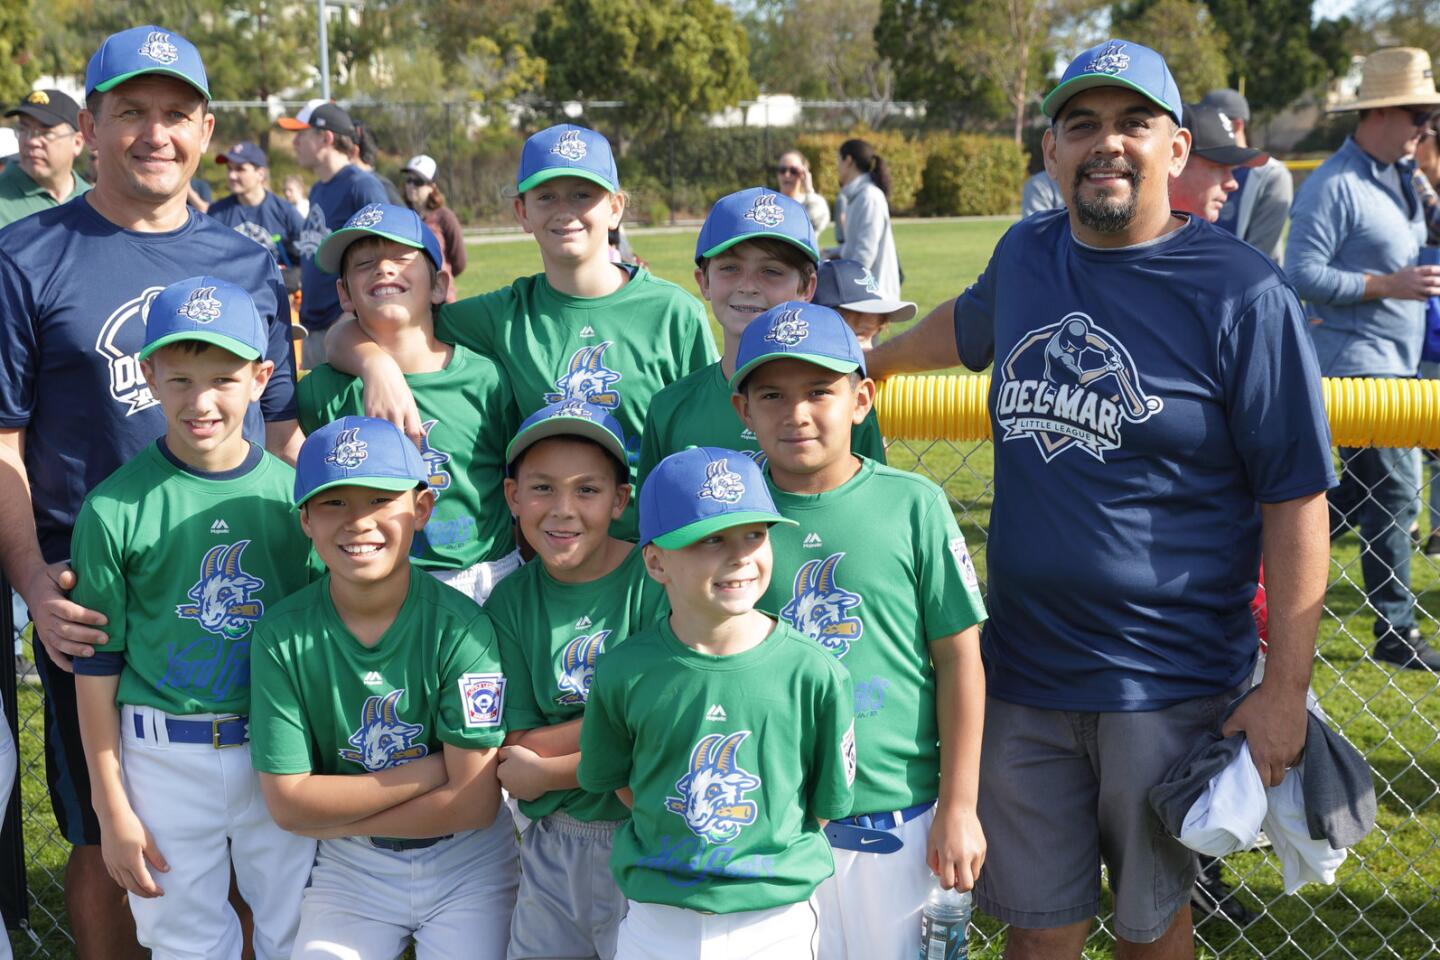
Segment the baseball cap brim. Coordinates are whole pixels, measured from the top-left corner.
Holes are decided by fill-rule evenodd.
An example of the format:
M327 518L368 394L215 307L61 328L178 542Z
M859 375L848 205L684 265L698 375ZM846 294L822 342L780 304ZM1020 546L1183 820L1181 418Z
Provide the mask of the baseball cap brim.
M206 331L177 331L162 336L147 344L140 351L137 358L144 360L161 348L172 343L183 341L198 341L217 346L234 354L244 360L253 361L261 358L260 351L238 339L223 334Z
M423 244L394 234L370 228L351 227L339 229L326 238L314 255L314 261L317 267L324 272L333 275L339 273L345 252L349 246L366 237L380 237L427 253Z
M559 436L576 436L591 440L599 444L623 464L627 463L627 454L619 439L609 430L596 420L568 415L556 415L540 421L520 432L512 439L506 449L506 464L513 464L517 457L527 449L542 440Z
M336 487L345 486L356 486L392 492L402 492L414 489L429 489L428 482L410 477L380 476L359 476L335 479L325 482L306 492L297 502L296 506L302 506L317 494Z
M43 106L28 104L22 104L9 110L2 116L6 118L22 115L28 116L39 121L49 128L63 123L73 126L75 125L71 120Z
M1235 145L1204 149L1192 148L1194 154L1212 162L1228 166L1246 167L1262 165L1268 161L1269 155L1255 148L1243 148Z
M895 322L904 322L913 318L917 311L917 305L911 302L878 298L872 298L836 305L834 309L845 309L861 313L885 315L894 314L904 314L890 318Z
M94 91L104 93L129 80L142 75L164 75L179 79L199 92L207 101L211 99L210 91L204 86L196 82L195 79L178 70L158 66L123 73L95 85Z
M784 517L776 513L764 511L738 511L707 517L655 537L650 542L664 549L677 549L685 547L711 534L722 530L753 523L764 523L772 525L777 523L798 526L798 522Z
M1179 106L1168 104L1143 86L1115 75L1097 72L1080 74L1058 85L1042 101L1042 111L1053 120L1067 101L1076 95L1087 90L1107 86L1119 86L1129 88L1140 94L1161 108L1179 122Z
M730 379L730 386L736 390L755 369L773 360L788 359L800 360L842 374L846 374L858 371L861 365L853 361L817 354L777 351L757 356L738 369Z
M286 116L282 116L276 121L277 125L283 129L294 131L299 131L309 129L311 125L296 118Z
M559 177L576 177L588 180L601 186L611 193L617 193L620 186L598 173L587 169L564 167L552 167L538 171L515 186L516 195L522 194L540 184Z
M726 239L701 253L699 258L706 259L712 258L740 243L761 238L769 238L784 241L801 250L814 262L819 263L819 252L795 237L776 232L764 231L758 231Z

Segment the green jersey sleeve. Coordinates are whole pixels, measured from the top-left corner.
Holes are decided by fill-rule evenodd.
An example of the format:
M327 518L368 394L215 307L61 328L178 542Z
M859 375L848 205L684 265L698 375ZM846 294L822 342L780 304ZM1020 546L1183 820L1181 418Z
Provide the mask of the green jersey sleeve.
M75 603L104 614L109 621L102 629L109 638L106 643L94 646L96 652L119 653L126 649L127 595L124 563L120 545L95 510L91 499L87 499L77 517L72 535L71 558L77 581L70 597Z
M680 365L676 379L713 364L719 360L719 355L708 320L707 312L702 302L691 296L686 296L690 308L691 322L684 324L683 328L688 332L689 342L683 345L678 355Z
M470 297L442 307L435 325L436 336L442 341L463 346L486 356L496 357L497 344L495 339L497 318L513 314L515 297L511 287L507 286L481 295Z
M517 625L508 614L513 613L513 608L507 608L493 619L499 646L502 667L506 680L506 694L504 720L506 731L525 731L549 725L536 697L530 663Z
M853 804L853 787L856 774L856 754L853 712L853 687L848 671L832 661L830 665L834 682L818 690L814 713L813 768L814 772L809 808L811 815L820 820L838 819L849 815Z
M258 629L251 653L252 680L250 726L252 766L258 771L274 774L310 773L316 767L311 747L312 743L295 680L277 655L276 647L263 626Z
M876 411L872 408L864 420L853 431L851 448L852 452L873 460L880 464L887 464L884 441L880 430Z
M930 643L982 622L986 617L976 572L965 541L942 489L933 486L933 498L916 533L916 581L917 599L924 626L923 636Z
M665 422L669 419L664 412L665 408L663 403L664 391L662 390L651 404L647 411L644 423L637 466L635 486L632 492L632 499L638 499L639 491L645 480L656 465L665 455L663 439L668 430Z
M340 417L352 392L357 394L363 389L360 381L339 373L327 364L322 364L300 379L296 386L297 415L302 432L308 435L325 424Z
M481 612L466 624L453 630L447 654L440 665L441 692L435 730L440 740L447 744L466 749L498 748L504 741L504 705L508 683L502 667L495 630L488 616Z
M581 759L577 772L577 780L582 788L593 793L604 793L628 786L630 779L634 741L623 715L624 679L607 668L607 659L602 657L598 662L581 732Z

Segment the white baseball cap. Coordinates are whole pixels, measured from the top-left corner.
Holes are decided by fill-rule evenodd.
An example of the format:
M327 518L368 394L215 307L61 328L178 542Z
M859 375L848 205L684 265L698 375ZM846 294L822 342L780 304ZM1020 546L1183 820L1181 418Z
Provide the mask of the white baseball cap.
M431 157L423 154L412 157L404 167L404 173L413 173L427 181L434 181L437 170L437 162Z

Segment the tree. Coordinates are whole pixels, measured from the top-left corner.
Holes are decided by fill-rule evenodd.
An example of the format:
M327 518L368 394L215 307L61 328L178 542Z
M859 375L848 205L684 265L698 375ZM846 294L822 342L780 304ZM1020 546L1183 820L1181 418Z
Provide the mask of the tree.
M748 40L729 8L713 0L560 0L540 11L530 49L546 61L544 90L554 100L614 100L624 102L614 115L621 125L642 134L682 128L699 122L704 116L733 105L755 91L748 73Z
M1225 53L1228 40L1215 23L1208 9L1199 0L1141 0L1117 6L1112 12L1113 33L1153 48L1165 57L1185 102L1197 102L1208 90L1227 85L1229 68Z
M14 103L30 90L32 82L38 74L38 65L30 50L38 36L32 19L29 0L0 0L0 101Z
M1229 85L1245 94L1254 113L1275 113L1348 68L1349 56L1342 39L1351 25L1348 20L1313 22L1312 0L1205 0L1218 27L1228 36Z
M968 39L975 29L974 4L958 0L882 0L875 30L877 52L893 65L896 98L904 100L924 100L928 105L928 119L957 129L998 120L1006 114L1007 106L1003 92L981 72L969 54Z

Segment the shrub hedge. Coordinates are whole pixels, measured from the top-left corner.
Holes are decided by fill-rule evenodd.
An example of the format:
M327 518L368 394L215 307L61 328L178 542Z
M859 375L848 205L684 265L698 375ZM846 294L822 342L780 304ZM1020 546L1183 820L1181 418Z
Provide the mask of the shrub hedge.
M923 216L979 215L1008 213L1016 210L1027 175L1027 158L1024 150L1009 139L964 134L931 137L926 143L928 152L922 176L922 186L916 197L916 212Z

